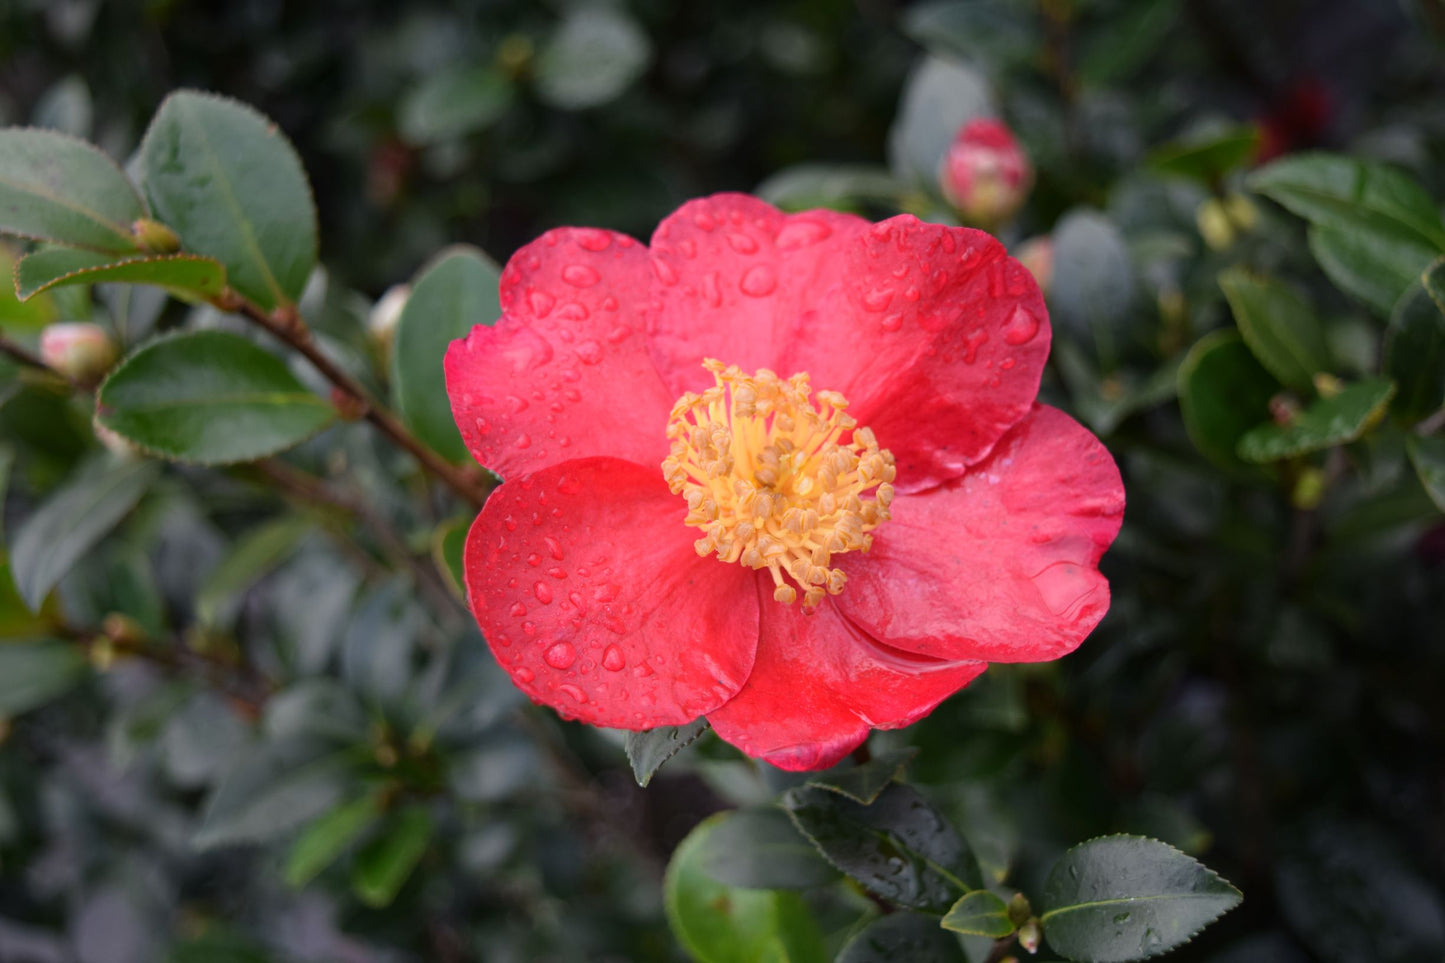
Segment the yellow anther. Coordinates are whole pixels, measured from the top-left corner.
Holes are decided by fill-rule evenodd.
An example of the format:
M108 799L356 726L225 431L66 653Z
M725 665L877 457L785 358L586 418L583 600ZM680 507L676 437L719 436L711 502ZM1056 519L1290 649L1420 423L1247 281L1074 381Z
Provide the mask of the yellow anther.
M770 571L774 600L790 605L801 593L804 609L815 607L828 594L840 594L847 581L844 571L830 567L834 555L850 551L867 551L873 541L868 533L888 519L896 470L893 454L879 447L874 433L847 414L848 400L836 391L812 392L807 373L797 373L785 379L764 368L751 376L711 358L703 363L717 383L700 394L685 393L673 407L666 433L672 444L661 467L672 492L684 495L688 509L686 522L705 533L694 545L701 557L715 553L720 560Z

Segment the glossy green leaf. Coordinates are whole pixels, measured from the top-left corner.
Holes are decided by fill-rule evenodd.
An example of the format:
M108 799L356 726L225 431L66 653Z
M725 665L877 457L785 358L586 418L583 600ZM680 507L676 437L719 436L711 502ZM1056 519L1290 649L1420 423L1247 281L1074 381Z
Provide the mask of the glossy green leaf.
M897 119L889 132L888 151L890 169L900 181L936 192L939 167L958 130L969 120L997 114L993 93L987 79L975 68L958 60L929 56L915 66L907 81Z
M1070 849L1052 868L1043 889L1040 918L1047 941L1054 950L1081 963L1122 963L1160 955L1182 944L1242 900L1239 891L1202 864L1166 844L1143 837L1119 835L1094 839Z
M316 743L306 740L260 744L234 765L209 796L193 845L202 849L277 839L336 805L355 786L354 755L347 750L319 756Z
M388 820L377 836L358 853L352 872L352 888L363 903L374 908L384 907L392 902L425 853L435 827L429 811L421 805L414 805L402 810Z
M1204 337L1190 350L1179 370L1179 393L1182 414L1187 432L1199 451L1222 467L1238 469L1243 465L1237 453L1238 440L1248 431L1270 419L1269 401L1280 389L1278 382L1261 366L1237 332L1218 331Z
M245 591L261 578L278 567L294 552L300 541L313 528L308 520L297 515L287 515L251 529L242 536L209 574L195 598L196 619L207 626L221 626L232 619Z
M901 960L910 963L965 963L966 959L956 938L939 927L937 918L909 912L896 912L872 921L846 944L834 963L896 963Z
M477 324L493 325L501 314L498 290L500 272L494 262L478 249L458 246L444 251L418 274L398 322L392 356L392 383L395 400L404 421L425 443L455 463L471 460L455 423L446 390L443 362L450 341L464 337Z
M140 250L131 230L132 223L147 213L133 185L109 157L89 143L52 131L24 128L0 129L0 232L106 252L126 253Z
M625 747L638 786L646 787L662 764L693 743L711 728L706 718L701 718L682 726L667 726L643 731L627 732Z
M1250 188L1269 197L1299 215L1318 225L1349 231L1359 231L1411 239L1439 250L1445 250L1445 229L1434 201L1406 174L1380 163L1326 153L1299 153L1282 158L1253 173L1247 181Z
M1412 436L1407 439L1407 451L1409 459L1429 497L1441 511L1445 513L1445 436L1438 435L1426 438Z
M1273 279L1252 274L1241 268L1230 268L1220 274L1219 282L1228 300L1244 340L1261 364L1282 383L1301 392L1313 392L1313 375L1330 369L1330 356L1323 329L1310 306L1284 284Z
M11 548L11 562L19 594L32 611L38 610L47 593L80 558L88 553L137 503L160 472L158 463L142 460L102 460L88 466L29 515L16 533Z
M188 254L129 257L118 260L96 252L63 248L50 248L35 252L23 258L15 267L16 292L21 299L28 299L38 293L60 286L109 282L156 285L196 299L206 299L219 295L225 286L225 270L216 260Z
M299 443L329 424L336 414L328 403L305 389L280 359L239 335L218 331L198 331L154 340L125 359L98 390L97 421L144 449L170 459L207 464L222 464L258 459Z
M911 787L893 783L867 807L832 791L809 787L794 788L783 795L782 803L800 830L813 841L832 864L882 898L915 909L943 913L967 891L983 888L981 871L971 850L955 828Z
M1167 35L1183 22L1187 23L1181 12L1182 0L1143 0L1120 8L1111 28L1083 34L1077 75L1083 83L1092 86L1106 86L1117 85L1145 66L1167 46Z
M986 890L976 890L965 895L951 907L941 922L942 928L963 934L997 939L1005 937L1014 932L1016 927L1008 915L1008 904L999 896Z
M830 790L865 806L871 804L892 781L899 777L906 766L919 752L914 746L897 750L880 752L872 759L861 765L846 770L826 772L809 779L808 785Z
M434 564L453 593L465 603L467 595L463 558L467 534L474 519L469 516L461 516L443 523L434 530L431 545L431 553Z
M537 95L549 106L570 110L602 105L616 99L646 70L652 56L651 42L637 22L622 9L603 5L580 5L573 8L543 48L536 62Z
M1314 257L1331 281L1342 290L1363 302L1379 316L1388 318L1403 294L1439 255L1438 250L1413 238L1315 225L1309 229L1309 245Z
M664 905L673 934L697 963L822 963L826 958L818 928L801 897L793 892L737 888L717 881L707 871L708 836L730 815L721 813L702 822L683 841L671 856L663 884Z
M1394 379L1399 390L1391 409L1395 417L1409 424L1428 417L1445 404L1445 312L1422 284L1415 284L1407 290L1392 312L1384 350L1383 373Z
M86 677L89 664L80 645L56 640L22 641L0 640L0 718L12 717L41 706L64 694Z
M826 884L838 878L838 872L822 858L818 851L797 829L785 813L775 807L744 809L722 814L706 837L701 857L704 870L715 880L730 886L758 889L806 889Z
M1150 166L1163 173L1192 178L1210 184L1218 182L1222 177L1249 162L1258 150L1261 130L1255 125L1230 125L1168 143L1155 151L1149 159Z
M787 210L803 210L821 207L846 209L869 202L897 205L904 189L885 168L862 165L821 164L809 163L786 168L770 177L756 188L756 194L768 202Z
M17 296L14 283L14 268L21 255L0 238L0 325L13 332L19 330L37 330L50 323L59 319L59 313L53 298L46 293L32 297L22 302Z
M403 138L410 143L423 146L482 131L496 123L507 111L514 99L512 82L503 74L491 66L464 66L439 71L430 75L404 98L399 108L398 127Z
M1287 425L1263 424L1245 433L1239 441L1238 453L1246 461L1261 463L1292 457L1337 446L1357 439L1382 418L1395 392L1395 384L1387 379L1368 379L1347 386L1337 394L1314 402Z
M166 97L139 147L146 192L158 217L178 233L186 251L213 258L225 266L230 286L265 310L292 303L300 296L316 260L317 238L316 212L306 177L295 151L271 121L248 106L226 98L190 91L178 91Z

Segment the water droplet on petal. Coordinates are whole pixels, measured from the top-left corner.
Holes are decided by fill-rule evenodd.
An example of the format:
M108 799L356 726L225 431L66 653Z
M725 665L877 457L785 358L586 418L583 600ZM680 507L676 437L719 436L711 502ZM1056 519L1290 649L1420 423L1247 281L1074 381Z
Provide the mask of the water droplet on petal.
M514 328L513 336L502 345L499 350L502 359L510 366L512 375L528 374L551 360L553 356L553 349L550 343L529 327Z
M563 548L558 540L551 536L545 536L544 541L549 551L549 553L554 560L562 560L564 556Z
M676 284L678 280L678 276L672 266L662 259L658 257L654 257L652 261L655 274L662 283L670 286Z
M541 562L541 556L536 553L532 553L527 556L526 561L530 566L537 567Z
M988 339L988 333L981 329L975 329L968 337L965 343L965 353L963 359L965 363L971 365L976 362L978 350Z
M611 244L611 235L603 230L588 228L583 228L576 231L574 236L581 247L589 251L598 252L605 250Z
M677 248L683 256L690 259L696 257L697 251L695 243L690 239L684 239L678 243Z
M528 302L533 311L539 318L544 317L551 311L555 303L555 298L546 291L534 290L528 294Z
M633 330L629 327L624 325L619 325L612 328L605 337L610 344L619 344L631 336Z
M590 365L596 364L602 359L602 347L595 341L588 340L577 344L575 349L577 357L582 363Z
M881 325L884 330L890 332L895 332L901 329L903 325L903 315L895 313L887 316L882 320Z
M552 577L559 580L567 578L567 574L565 570L559 567L553 567L548 570L547 574Z
M533 671L526 667L520 667L515 671L514 676L515 680L521 684L528 684L535 680L535 675Z
M777 285L777 275L771 265L756 265L744 273L739 285L744 294L754 297L764 297L772 294Z
M529 637L536 635L536 627L534 623L530 621L524 621L521 626L523 633Z
M1031 311L1022 306L1017 306L1003 336L1006 343L1017 346L1024 344L1033 339L1039 332L1041 325L1039 318Z
M600 275L597 270L587 265L579 264L565 266L562 273L563 280L576 287L585 288L597 284L600 280Z
M519 618L525 615L527 610L521 602L517 602L510 608L510 613L513 617L517 617Z
M739 254L748 255L756 253L758 249L758 243L754 238L748 235L739 233L728 233L727 238L730 247Z
M529 435L525 434L521 434L516 439L514 443L514 447L520 450L524 450L530 448L532 442Z
M701 230L706 231L712 231L716 226L716 221L711 214L704 211L694 215L693 220L694 225Z
M831 236L833 230L826 224L817 220L801 218L792 218L779 232L775 243L780 250L796 250L819 242Z
M886 288L874 288L865 293L862 297L862 304L865 309L872 312L881 312L887 309L892 300L892 291Z
M702 293L708 304L715 308L721 306L722 296L718 273L714 271L706 273L702 282Z
M590 317L590 311L585 305L575 301L566 301L557 310L557 316L566 320L583 321ZM564 340L568 340L573 335L571 331L564 329L558 333Z
M622 670L625 666L625 659L620 648L616 645L609 645L604 652L601 663L604 669L614 672Z
M548 648L544 655L544 661L554 669L563 670L568 668L576 661L576 652L572 645L566 642L560 642Z
M572 684L563 684L558 686L558 690L566 694L581 704L586 702L586 695L580 687Z
M550 604L553 600L553 593L550 587L544 582L539 581L534 584L533 593L537 600L543 604Z

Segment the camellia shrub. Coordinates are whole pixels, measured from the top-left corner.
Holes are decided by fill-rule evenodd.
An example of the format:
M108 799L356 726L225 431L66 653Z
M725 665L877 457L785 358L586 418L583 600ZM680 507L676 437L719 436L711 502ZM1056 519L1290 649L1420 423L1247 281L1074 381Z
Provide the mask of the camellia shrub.
M1394 27L1390 49L1421 55L1395 118L1335 145L1329 91L1305 79L1248 117L1188 107L1173 65L1156 61L1183 5L965 2L919 4L891 26L919 46L873 161L790 156L748 194L721 183L607 219L607 204L549 200L529 241L489 253L430 225L381 252L322 216L291 129L230 95L176 88L116 156L56 122L0 129L0 231L14 286L0 297L0 489L5 502L0 581L0 959L6 962L636 960L999 963L1022 960L1415 961L1445 954L1445 719L1437 694L1445 662L1445 256L1438 50L1423 26ZM371 202L396 213L418 157L440 189L474 160L498 197L548 155L509 135L567 116L605 116L623 133L661 117L649 20L618 5L577 3L549 22L539 50L525 18L473 64L465 40L394 96L395 128L369 157ZM802 21L782 18L761 35L770 60L805 77L830 55ZM409 281L324 269L333 245L351 270L401 258L421 236L437 241ZM1148 110L1119 91L1144 76L1166 78ZM73 115L73 84L47 95L47 120Z

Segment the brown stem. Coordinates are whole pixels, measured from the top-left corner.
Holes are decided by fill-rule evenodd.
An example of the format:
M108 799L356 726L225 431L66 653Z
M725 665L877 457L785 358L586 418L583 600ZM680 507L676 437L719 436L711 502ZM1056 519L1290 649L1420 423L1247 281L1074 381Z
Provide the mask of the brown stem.
M989 955L985 958L984 963L998 963L1007 956L1016 941L1016 934L1011 935L998 940L994 944L990 951Z
M219 309L242 314L301 354L359 410L360 416L369 421L391 441L411 454L429 471L476 508L480 508L490 488L478 478L451 464L415 438L388 409L382 406L353 378L318 350L305 323L292 307L283 307L270 314L232 290L228 289L211 302Z

